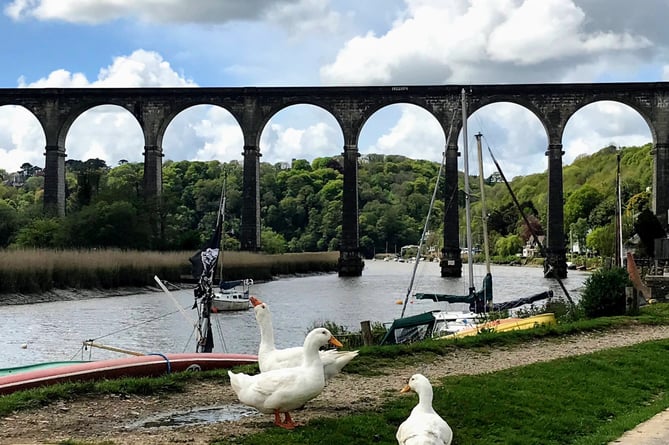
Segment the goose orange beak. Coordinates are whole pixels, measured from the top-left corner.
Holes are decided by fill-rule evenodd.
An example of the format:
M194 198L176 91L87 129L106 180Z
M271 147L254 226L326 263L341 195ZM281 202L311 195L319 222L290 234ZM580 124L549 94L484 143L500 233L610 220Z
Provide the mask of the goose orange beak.
M408 384L404 386L400 391L400 393L405 393L411 391L411 389L409 385Z
M333 336L329 339L329 343L336 347L343 347L343 344Z
M257 306L263 303L262 302L254 296L251 296L249 299L253 307Z

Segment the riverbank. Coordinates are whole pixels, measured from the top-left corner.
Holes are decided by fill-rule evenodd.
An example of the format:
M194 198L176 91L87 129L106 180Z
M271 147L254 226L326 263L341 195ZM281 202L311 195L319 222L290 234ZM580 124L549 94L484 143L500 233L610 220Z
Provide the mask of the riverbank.
M134 294L154 292L162 292L159 287L144 286L142 287L127 287L111 289L52 289L37 293L24 294L18 293L0 294L0 306L5 305L22 305L53 302L64 301L75 301L88 299L134 295Z
M187 383L183 392L146 396L129 396L107 395L92 397L80 397L61 401L39 409L15 413L0 420L1 444L58 442L67 440L99 443L105 440L118 445L142 443L148 445L171 443L207 444L217 439L232 443L240 436L273 428L271 416L255 414L237 420L194 425L190 424L167 428L134 427L138 421L173 412L181 412L198 408L238 404L230 385L208 380ZM540 338L525 343L499 348L456 349L430 361L384 368L382 375L366 376L344 373L331 381L322 394L294 414L295 419L303 423L316 418L337 418L369 410L376 410L405 384L407 377L416 372L421 372L435 382L446 376L481 374L609 349L669 338L669 326L658 326L630 323L620 328L587 332L556 338ZM642 435L636 434L637 444L643 444Z

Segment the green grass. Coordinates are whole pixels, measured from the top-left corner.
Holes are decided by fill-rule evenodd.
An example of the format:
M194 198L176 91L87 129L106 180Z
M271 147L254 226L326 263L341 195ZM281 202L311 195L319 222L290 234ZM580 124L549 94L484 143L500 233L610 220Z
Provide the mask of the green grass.
M605 444L669 406L669 341L657 341L634 346L563 359L474 376L453 376L435 382L434 408L448 421L454 431L454 445L496 444L549 445L567 444L580 445ZM340 419L319 419L291 432L272 427L260 433L241 438L220 440L216 444L268 445L280 443L285 445L395 444L395 432L417 401L417 396L404 396L397 394L384 404L380 412L355 413Z

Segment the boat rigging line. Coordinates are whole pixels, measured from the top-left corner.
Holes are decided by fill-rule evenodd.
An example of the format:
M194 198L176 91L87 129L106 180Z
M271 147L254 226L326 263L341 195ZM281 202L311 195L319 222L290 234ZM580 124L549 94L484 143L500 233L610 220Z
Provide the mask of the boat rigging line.
M467 97L464 87L461 92L462 114L463 151L464 171L464 191L465 199L466 221L466 232L468 253L467 257L468 267L469 289L469 296L473 297L475 290L473 283L474 282L473 271L473 260L471 218L470 199L471 201L471 190L469 184L468 144L467 119Z
M536 234L518 201L509 183L506 178L489 145L486 144L491 157L517 208L523 219L535 242L538 246L543 257L546 258L546 250ZM575 308L575 304L566 288L564 284L553 267L549 265L548 273L547 271L546 275L549 273L555 278L573 309Z
M422 234L419 243L414 264L414 266L410 282L403 304L403 306L400 319L404 317L405 312L408 301L411 294L418 265L419 264L422 248L427 232L430 218L438 190L439 180L442 174L445 162L446 154L451 138L454 120L457 113L457 107L453 113L451 120L444 151L442 154L442 161L439 168L435 185L429 207Z

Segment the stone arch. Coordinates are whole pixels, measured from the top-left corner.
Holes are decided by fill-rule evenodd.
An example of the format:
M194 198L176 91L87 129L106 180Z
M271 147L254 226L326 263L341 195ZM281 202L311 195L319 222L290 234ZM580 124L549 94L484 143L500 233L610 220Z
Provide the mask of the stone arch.
M567 116L565 124L562 128L563 133L569 123L578 112L591 105L603 102L614 102L625 106L637 112L647 125L651 135L653 144L657 143L657 131L653 122L653 120L647 111L637 100L633 100L624 95L618 94L598 94L586 97L572 113ZM560 134L561 138L564 134Z
M517 159L521 156L534 156L537 162L541 161L544 166L541 171L545 170L545 152L549 142L549 136L545 121L541 120L541 115L536 108L523 101L517 100L504 100L498 98L495 100L483 101L475 108L468 113L468 145L471 153L476 148L474 135L479 132L483 134L484 158L485 171L490 173L496 170L487 153L486 146L489 145L494 151L495 156L502 166L504 166L504 159L511 157ZM522 174L535 173L533 172L509 171L504 174L510 178ZM462 127L458 133L458 145L462 150L463 144ZM533 150L528 149L528 131L532 131L530 144ZM478 176L477 169L469 173ZM475 158L469 157L476 162ZM518 122L519 118L524 120Z
M137 153L137 159L133 162L139 162L143 148L144 134L140 124L135 115L125 107L115 104L107 104L103 103L95 106L87 106L69 116L77 116L62 125L61 135L63 144L61 146L65 148L69 157L74 157L75 153L80 152L89 153L85 155L79 155L85 160L89 158L99 158L104 159L111 164L125 158L125 156L119 156L119 159L110 159L110 154L118 147L119 151L134 144L126 142L138 136ZM93 148L85 149L78 138L73 142L71 138L79 136L80 132L87 132L94 128L96 135L86 135L84 139L86 144L93 142ZM104 152L95 153L103 144L104 139ZM127 132L136 129L134 135ZM85 128L79 127L81 123ZM70 147L67 147L68 139ZM73 156L69 156L71 152Z
M441 162L445 146L447 134L436 116L426 107L414 102L396 101L372 108L373 112L366 115L358 133L358 149L362 154L366 149L364 136L372 129L376 119L394 119L396 122L384 126L391 126L390 132L377 138L377 143L382 137L395 138L401 140L405 140L413 135L405 133L407 123L415 118L417 114L432 117L421 124L426 131L418 134L419 138L428 133L429 138L422 138L422 142L435 136L440 140L429 150L430 156L425 156L425 149L421 149L421 153L411 155L391 150L387 154L401 154L413 158L419 158L431 160L437 162Z
M612 106L619 110L624 110L626 114L631 111L637 115L646 125L647 130L650 132L651 141L654 145L657 141L657 132L652 120L638 104L628 100L623 100L618 97L607 95L600 95L587 98L573 112L569 114L562 129L561 140L564 140L565 136L569 127L575 125L578 115L593 109L593 107L598 107L600 113L606 113L606 110L602 110L601 107ZM568 153L567 148L564 152ZM607 123L611 123L610 119Z
M190 132L191 139L202 141L195 154L195 158L209 160L213 159L226 160L238 159L244 144L243 131L236 116L228 108L215 104L201 103L199 104L191 104L185 107L181 107L168 115L158 132L157 141L164 154L167 148L168 154L173 152L171 147L165 147L164 143L166 135L170 140L173 136L182 141L179 137L172 134L173 131ZM182 117L188 124L194 120L199 127L188 127L180 130L175 127L181 125ZM229 135L236 144L225 145L221 147L221 143L229 139L225 138L221 141L216 138L221 135ZM225 151L234 149L235 157L221 156L221 148ZM191 152L194 147L190 146Z
M471 105L468 110L468 114L470 117L479 111L492 105L503 104L512 104L520 107L528 111L537 118L539 122L542 126L549 141L551 134L551 128L546 121L542 112L533 102L526 97L522 96L506 95L491 95L489 96L481 96L479 100Z
M358 142L363 129L368 123L372 117L383 110L396 105L399 106L410 106L422 109L434 118L440 125L444 134L448 131L448 128L444 128L444 125L449 125L450 119L446 122L441 122L438 115L436 115L433 109L424 101L409 97L403 97L392 100L384 100L374 103L363 111L360 118L360 124L357 129L356 138Z
M290 129L303 133L294 135L301 138L305 135L319 136L319 132L326 142L337 138L336 152L331 155L338 155L343 146L344 142L343 128L340 120L336 114L324 103L320 104L315 102L305 101L293 101L278 107L261 120L262 124L260 125L255 146L259 147L261 154L270 154L266 151L268 142L268 126L272 120L278 118L290 122L301 117L293 115L303 113L302 119L310 125L300 129L292 128ZM336 127L324 124L324 117L332 123L336 124ZM331 131L328 137L322 133L327 131Z
M43 125L32 111L22 105L4 104L0 106L0 166L7 166L10 158L21 165L25 162L29 162L35 166L39 159L39 165L44 165L44 160L43 151L46 144L46 134ZM32 146L31 153L34 152L34 156L27 158L16 158L24 156L20 153L22 149L27 149L28 145ZM20 140L17 145L16 139ZM3 160L6 156L7 161Z
M225 110L234 120L237 125L241 128L243 133L242 123L239 116L232 107L229 107L224 104L217 103L214 101L205 101L189 102L179 102L178 105L170 109L161 120L158 128L157 141L158 146L162 146L163 140L165 133L176 117L195 108L206 107L208 106L213 108Z
M79 118L95 108L102 107L110 107L121 108L134 118L141 129L142 126L137 115L124 103L111 98L108 100L104 100L88 101L71 108L64 118L57 131L57 145L61 147L65 147L66 141L71 127Z

